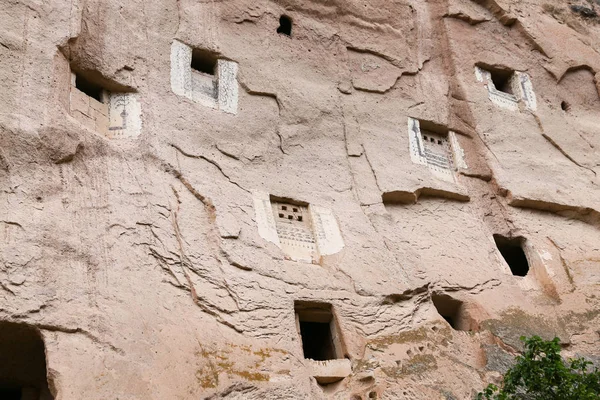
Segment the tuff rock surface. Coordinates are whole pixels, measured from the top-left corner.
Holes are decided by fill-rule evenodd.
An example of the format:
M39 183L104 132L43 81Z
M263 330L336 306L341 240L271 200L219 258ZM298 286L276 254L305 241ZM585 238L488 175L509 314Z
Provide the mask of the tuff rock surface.
M48 386L55 399L469 399L487 383L497 381L519 349L519 335L560 336L565 354L600 361L600 26L598 2L539 0L353 0L203 1L181 0L3 0L0 5L0 316L0 339L15 322L37 329L44 341ZM257 191L332 210L345 247L312 263L294 261L260 235L253 198ZM208 107L172 92L170 51L174 40L209 51L237 64L238 101L236 114ZM79 71L112 92L135 93L141 108L139 137L109 138L74 117L69 105L72 71ZM294 301L330 303L351 374L335 383L318 384L309 360L305 360L294 314ZM443 126L455 133L468 168L456 168L454 182L441 181L424 166L411 162L407 121L409 117ZM475 78L475 66L490 70L521 71L529 76L537 101L537 109L505 109L491 102L486 86ZM514 276L495 245L493 234L522 238L530 269L525 277ZM436 309L434 301L461 303L462 329L453 329ZM291 36L276 33L281 14L293 20Z

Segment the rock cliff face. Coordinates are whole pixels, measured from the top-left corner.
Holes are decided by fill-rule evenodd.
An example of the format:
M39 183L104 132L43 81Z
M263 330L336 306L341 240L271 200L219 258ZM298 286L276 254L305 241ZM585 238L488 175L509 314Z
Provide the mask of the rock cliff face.
M72 400L87 399L469 399L488 382L498 380L520 348L519 335L561 338L565 354L600 361L600 6L598 1L487 0L209 1L181 0L2 0L0 10L0 388L3 398Z

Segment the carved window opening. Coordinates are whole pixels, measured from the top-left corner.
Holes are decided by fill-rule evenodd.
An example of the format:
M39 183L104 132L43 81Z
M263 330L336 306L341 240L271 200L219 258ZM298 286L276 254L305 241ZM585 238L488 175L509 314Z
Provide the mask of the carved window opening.
M301 341L305 359L310 359L320 361L339 359L343 358L343 353L340 338L330 304L295 302L296 322Z
M69 99L69 113L80 123L90 129L110 139L121 138L131 138L139 136L142 126L141 107L136 94L132 89L100 77L93 79L83 74L72 71L75 67L71 66L71 83ZM96 71L95 75L100 76Z
M33 328L23 324L0 322L0 398L4 400L52 400L53 396L50 392L46 376L46 365L44 343L39 333Z
M211 75L215 75L218 60L217 56L213 53L206 50L200 49L193 49L192 51L191 68L196 71L206 74Z
M475 325L471 319L463 302L453 298L451 296L444 294L433 294L431 298L434 305L437 311L454 330L470 331L475 330Z
M514 72L505 70L490 70L491 78L496 90L512 95L515 95L514 91L512 87L512 81L514 76Z
M496 67L481 63L475 67L475 71L476 79L484 84L488 91L488 97L495 105L514 111L519 110L519 103L521 103L528 109L534 111L537 107L537 101L529 75L520 71L515 71L508 68Z
M224 111L233 114L237 114L238 92L237 76L238 68L237 63L223 59L217 53L204 49L196 48L174 39L171 48L171 88L175 94L189 99L204 106Z
M94 83L79 74L75 74L75 87L80 91L84 93L88 96L96 100L101 103L105 103L103 94L104 90L101 86Z
M493 236L497 247L510 269L513 275L522 277L526 276L529 270L529 264L525 253L523 247L525 243L525 239L523 237L509 238L496 234Z
M279 22L280 24L277 29L277 33L282 34L289 36L291 36L292 28L292 22L291 18L285 15L281 15Z

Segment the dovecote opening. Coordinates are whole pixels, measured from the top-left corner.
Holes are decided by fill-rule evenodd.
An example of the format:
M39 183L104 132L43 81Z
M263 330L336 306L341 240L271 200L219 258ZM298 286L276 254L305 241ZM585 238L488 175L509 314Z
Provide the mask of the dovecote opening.
M76 73L75 76L75 85L76 89L77 89L85 94L101 103L104 103L103 97L103 93L104 89L99 85L92 82L81 75Z
M53 396L50 392L46 376L46 364L44 343L38 331L28 325L5 322L0 322L0 399L7 400L52 400Z
M279 199L272 197L271 202L273 212L275 219L275 224L282 250L292 259L310 262L315 262L319 259L314 230L310 217L308 204L298 202L296 203L286 199Z
M529 264L523 248L526 240L522 237L508 238L498 234L494 234L493 236L497 247L510 269L513 275L522 277L526 276L529 270Z
M191 68L196 71L206 74L214 76L216 71L217 67L218 58L215 53L202 49L196 49L196 48L192 50Z
M287 36L291 36L292 30L292 19L286 15L282 15L279 20L280 25L277 29L277 33L286 35Z
M567 101L562 101L560 105L562 110L566 112L570 111L571 106L570 105Z
M295 302L295 310L297 329L299 333L302 344L304 358L320 361L339 359L343 358L342 345L330 304L320 303Z
M458 167L462 169L468 169L464 159L464 153L454 132L450 131L447 127L428 121L415 119L408 117L408 124L409 144L411 161L416 164L426 165L434 176L440 179L450 182L455 182L455 173Z

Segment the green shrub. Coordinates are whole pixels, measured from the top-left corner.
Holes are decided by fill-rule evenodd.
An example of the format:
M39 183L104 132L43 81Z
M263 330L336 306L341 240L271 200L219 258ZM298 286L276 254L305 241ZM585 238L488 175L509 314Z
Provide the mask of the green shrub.
M516 365L509 369L503 378L501 387L490 384L476 396L478 400L600 400L600 371L596 368L592 368L592 363L582 358L572 359L565 362L560 355L561 348L559 339L555 338L550 341L545 341L536 335L529 338L521 337L525 345L525 350L523 354L516 357Z

